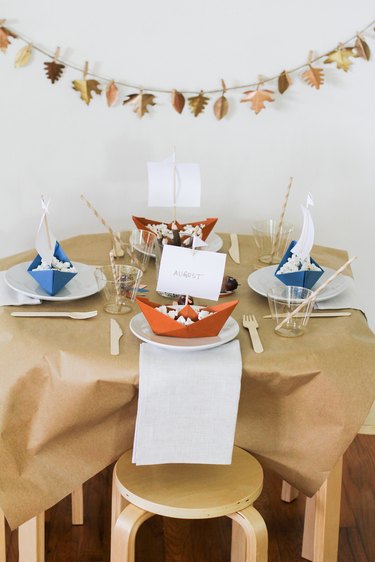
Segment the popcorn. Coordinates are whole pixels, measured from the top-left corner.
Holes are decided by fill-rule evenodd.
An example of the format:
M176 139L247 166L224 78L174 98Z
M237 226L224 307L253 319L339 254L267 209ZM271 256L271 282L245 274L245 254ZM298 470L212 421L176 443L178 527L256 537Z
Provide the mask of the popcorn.
M43 259L40 264L36 267L31 270L33 271L57 270L57 271L76 273L77 271L71 263L67 261L61 261L54 256L53 257L50 265Z
M180 314L185 305L172 304L174 305L160 305L154 309L183 325L189 326L195 322L189 317L186 318ZM214 313L206 310L202 310L204 307L196 305L190 305L190 308L196 312L198 316L197 321L198 321L213 315Z
M287 273L291 273L299 271L321 271L321 268L315 264L311 262L311 260L309 256L302 260L296 255L292 254L282 266L278 270L275 275L278 275Z

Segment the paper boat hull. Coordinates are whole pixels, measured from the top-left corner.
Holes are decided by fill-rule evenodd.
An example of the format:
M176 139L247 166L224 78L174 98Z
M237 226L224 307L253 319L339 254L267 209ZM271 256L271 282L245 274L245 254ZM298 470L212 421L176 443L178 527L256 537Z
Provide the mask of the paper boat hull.
M216 218L210 218L201 221L185 223L180 223L176 221L179 231L180 231L188 224L194 227L203 224L205 225L202 230L202 234L201 238L205 241L213 229L218 219ZM149 230L150 232L154 232L146 226L152 224L160 225L163 224L167 224L168 229L171 229L172 223L164 223L160 221L156 221L152 219L141 217L132 216L133 221L139 230ZM181 235L182 240L189 237Z
M27 271L44 290L47 293L52 296L58 293L67 283L73 279L77 272L66 272L55 270L42 270L32 271L41 264L41 258L39 253L34 259L28 268ZM63 251L58 242L56 242L54 256L61 261L71 263L69 259Z
M288 286L294 286L303 287L308 289L312 288L324 272L324 271L321 267L314 259L310 258L313 264L321 269L318 271L309 270L303 271L299 271L287 273L279 274L277 273L292 255L292 249L297 242L293 240L290 244L287 250L279 264L277 270L276 268L275 277L283 283Z
M140 297L136 301L152 330L157 335L173 337L186 338L213 337L218 335L227 320L238 303L238 300L209 307L203 308L215 314L194 323L188 326L181 325L176 321L154 309L161 305ZM197 315L189 305L186 308L189 316L193 318Z

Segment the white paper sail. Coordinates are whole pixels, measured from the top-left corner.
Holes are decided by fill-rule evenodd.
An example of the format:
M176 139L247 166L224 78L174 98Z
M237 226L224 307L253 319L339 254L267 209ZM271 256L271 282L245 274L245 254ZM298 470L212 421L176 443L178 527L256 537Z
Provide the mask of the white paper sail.
M199 237L194 235L193 238L192 248L193 250L209 245Z
M38 253L44 262L51 266L52 259L54 252L56 243L56 239L54 235L50 229L47 220L47 216L49 212L49 208L50 200L46 204L42 198L42 206L43 212L36 236L35 246Z
M149 191L148 196L148 205L151 207L199 207L201 202L201 187L200 168L199 164L191 163L176 163L174 154L161 162L147 162Z
M292 248L291 252L297 256L302 260L309 256L313 246L314 242L314 233L315 235L314 225L311 213L308 207L314 205L310 192L307 198L306 207L302 205L301 206L303 214L303 225L300 237L293 248Z

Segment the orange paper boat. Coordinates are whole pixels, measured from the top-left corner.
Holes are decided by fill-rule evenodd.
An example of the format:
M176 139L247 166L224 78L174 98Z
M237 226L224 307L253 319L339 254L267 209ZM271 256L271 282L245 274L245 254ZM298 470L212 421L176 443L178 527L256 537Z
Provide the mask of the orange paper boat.
M153 302L147 299L138 297L136 301L143 313L153 332L158 335L185 338L213 337L218 335L231 313L238 303L238 300L213 306L205 307L201 310L205 310L216 313L201 320L197 321L198 315L188 304L180 311L180 315L191 318L195 322L187 326L181 324L175 320L155 309L161 305Z
M203 225L201 239L206 240L208 236L211 232L217 222L218 218L209 218L204 220L195 222L187 223L183 223L175 222L180 232L181 240L183 241L190 236L181 234L181 232L185 226L190 225L194 227L197 226ZM147 225L156 225L167 224L168 229L171 229L173 223L164 223L160 221L156 221L152 219L148 219L143 217L132 216L133 221L139 230L147 230L153 232Z

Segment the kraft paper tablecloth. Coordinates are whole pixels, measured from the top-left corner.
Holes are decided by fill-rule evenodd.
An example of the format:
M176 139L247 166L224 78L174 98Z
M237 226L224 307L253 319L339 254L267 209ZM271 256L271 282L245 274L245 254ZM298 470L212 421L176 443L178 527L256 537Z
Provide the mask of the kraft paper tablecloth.
M0 307L0 504L12 528L51 506L117 458L124 451L132 446L137 402L139 342L128 329L129 315L116 317L124 332L118 357L109 355L109 315L102 311L103 297L99 294L75 302L45 302L34 310L99 310L98 317L88 320L14 318L9 315L16 307ZM251 452L264 464L303 492L313 495L357 433L375 397L375 338L361 312L353 309L351 318L310 319L309 332L301 338L287 339L274 335L272 321L261 318L269 312L266 299L254 293L247 285L247 278L257 259L252 237L239 236L241 264L236 266L228 256L226 272L238 279L241 285L234 296L241 301L232 315L240 322L244 313L256 313L265 351L261 355L252 352L247 331L241 327L239 337L242 354L243 370L235 444ZM92 264L106 264L111 238L105 234L75 237L61 244L71 260ZM346 260L346 252L316 247L313 255L320 264L336 268ZM6 269L14 264L32 259L35 251L0 260L0 269ZM154 288L155 272L153 264L144 279L150 289ZM150 298L168 302L150 290ZM228 248L229 235L222 235L225 242L222 252Z

